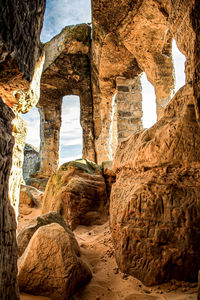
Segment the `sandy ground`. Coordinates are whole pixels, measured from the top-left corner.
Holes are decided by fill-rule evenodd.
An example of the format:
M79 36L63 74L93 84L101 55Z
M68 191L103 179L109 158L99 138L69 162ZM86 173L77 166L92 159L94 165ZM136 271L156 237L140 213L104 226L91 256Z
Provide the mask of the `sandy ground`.
M69 300L161 300L165 299L176 300L196 300L197 296L197 285L173 281L169 283L153 287L146 287L138 280L130 276L121 273L116 264L114 257L114 253L112 245L110 232L108 223L100 226L84 227L86 226L79 226L74 232L79 243L82 255L81 256L84 261L88 263L93 273L93 277L89 284L84 287L80 288L74 296ZM40 214L40 209L31 209L31 213L25 215L19 218L19 230L28 223L33 218ZM27 295L22 293L21 296L21 300L44 300L49 298L44 297Z

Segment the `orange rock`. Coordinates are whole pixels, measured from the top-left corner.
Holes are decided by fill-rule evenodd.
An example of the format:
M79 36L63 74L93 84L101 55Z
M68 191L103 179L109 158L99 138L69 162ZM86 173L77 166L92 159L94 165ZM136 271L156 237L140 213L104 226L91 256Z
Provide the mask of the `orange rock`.
M66 300L82 285L87 283L91 279L92 275L89 268L81 259L77 257L70 241L70 236L66 233L65 229L58 224L52 222L52 224L40 227L35 233L31 239L28 246L19 261L18 267L19 271L18 276L19 286L21 291L37 295L48 296L53 300Z
M59 168L58 172L51 176L46 188L43 200L42 212L46 213L51 211L55 211L61 214L65 220L67 220L71 228L75 229L77 225L84 225L103 224L108 219L108 208L106 190L106 185L101 170L97 165L86 160L78 160L63 165Z
M163 118L149 129L133 136L119 146L114 163L114 170L117 175L116 183L112 187L111 197L110 222L114 244L117 263L123 272L133 275L148 285L157 284L174 278L178 280L197 281L197 276L200 265L200 231L199 227L200 217L200 175L199 171L200 165L200 130L196 120L191 86L187 85L178 92L165 110Z

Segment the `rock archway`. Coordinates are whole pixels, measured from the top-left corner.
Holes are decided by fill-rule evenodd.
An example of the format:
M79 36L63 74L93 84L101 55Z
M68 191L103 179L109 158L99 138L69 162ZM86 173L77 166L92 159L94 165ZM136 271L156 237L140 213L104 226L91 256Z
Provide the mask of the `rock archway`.
M64 28L62 32L45 45L45 53L46 57L41 82L41 94L39 103L37 104L41 117L41 145L40 149L41 159L41 168L37 176L42 177L48 177L57 170L58 166L59 152L59 139L61 123L61 109L63 97L67 95L78 95L80 98L80 120L83 131L83 157L95 162L96 156L94 146L93 123L93 109L90 74L90 59L91 31L90 26L83 24L81 25L71 26Z
M97 161L107 160L110 156L109 149L110 140L109 138L110 124L111 126L110 118L112 106L112 98L116 91L116 77L122 77L135 80L144 70L155 89L156 97L158 120L161 116L165 107L170 100L174 92L174 83L172 53L172 35L169 29L168 17L165 8L160 8L159 1L118 1L114 3L105 0L100 3L99 1L92 1L93 13L93 22L92 57L92 78L94 113L95 145L97 150ZM129 94L127 93L126 103L128 103ZM133 118L135 112L131 111Z

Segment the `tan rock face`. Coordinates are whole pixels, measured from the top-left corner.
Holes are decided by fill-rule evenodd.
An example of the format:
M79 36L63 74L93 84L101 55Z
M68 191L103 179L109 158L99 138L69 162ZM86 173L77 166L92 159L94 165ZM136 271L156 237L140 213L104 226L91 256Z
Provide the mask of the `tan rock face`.
M103 224L108 219L108 208L105 182L100 169L97 165L91 163L86 160L77 161L67 163L61 166L56 174L52 175L48 183L44 194L42 212L46 213L51 211L55 211L61 214L65 220L67 220L71 228L73 229L78 225L84 225Z
M93 161L96 161L94 145L93 122L93 113L90 74L90 58L91 30L89 26L84 24L64 28L62 32L45 45L45 53L46 57L41 82L41 97L38 106L41 117L41 146L40 150L41 156L41 168L39 176L50 177L53 173L57 171L58 167L61 118L62 98L67 95L80 95L80 102L81 118L80 122L83 129L83 158L87 158Z
M200 262L199 250L200 232L198 224L200 220L200 200L199 196L200 186L199 176L200 152L199 142L200 138L200 130L196 120L192 87L186 84L175 96L165 110L164 117L152 127L144 132L135 135L119 146L115 160L114 169L117 174L117 179L112 189L110 213L111 217L110 222L116 255L117 262L122 271L136 277L148 285L157 284L172 278L189 281L196 281Z
M0 299L4 300L8 299L19 300L18 286L16 278L17 274L17 255L16 232L16 223L14 210L10 202L8 190L8 184L12 161L12 151L14 144L14 140L12 134L12 129L11 122L14 117L14 115L10 108L0 99L0 183L1 181L0 188L0 235L1 233L0 243Z
M167 9L171 8L170 3L159 3L159 1L136 1L122 0L111 4L106 0L100 1L92 1L93 11L93 28L92 51L92 79L94 111L95 144L97 155L97 163L112 159L112 152L109 145L112 144L110 133L112 125L112 117L113 113L112 99L116 92L116 78L120 76L128 81L136 79L138 75L145 71L150 82L154 85L155 89L157 105L157 113L158 119L162 116L163 110L171 98L173 92L174 86L173 67L171 51L172 43L172 36L169 30L169 26ZM138 110L133 108L128 112L131 114L130 119L135 117ZM128 93L124 99L127 104L131 102ZM121 132L116 133L120 140ZM121 124L121 120L119 120L119 131ZM132 133L136 132L133 129Z
M11 4L9 1L5 1L0 10L1 20L0 29L0 63L1 67L0 84L0 95L5 103L11 106L15 106L17 110L26 112L35 105L39 98L39 83L42 70L43 58L41 58L42 50L42 45L40 41L40 34L43 22L43 16L45 8L45 1L41 0L34 4L14 1ZM20 25L23 21L23 26Z
M12 166L9 181L9 191L10 195L11 203L15 210L16 216L17 217L18 216L19 198L20 186L23 180L22 170L24 155L24 150L25 142L27 131L27 127L26 123L23 119L19 114L17 114L12 122L13 126L13 134L15 142L13 150L12 162Z
M18 257L21 257L23 254L28 245L28 244L31 239L33 235L41 226L45 226L54 223L56 223L63 227L68 235L70 240L70 242L77 256L80 256L80 249L78 244L73 233L69 230L69 225L63 220L62 216L55 212L50 212L50 213L42 215L33 220L26 226L21 230L17 237L18 253Z
M52 300L64 300L69 299L72 294L82 285L86 284L91 279L92 275L89 268L81 259L77 257L70 242L70 238L63 227L53 222L52 224L40 227L35 233L31 239L23 255L19 260L18 268L19 267L18 279L21 292L22 291L37 295L50 296Z
M20 190L20 198L19 207L25 205L31 207L40 207L42 202L43 192L42 192L31 186L23 185L21 185Z
M13 138L11 135L11 122L15 115L8 108L4 103L8 104L11 107L17 112L25 112L35 105L39 98L39 81L42 69L43 60L40 39L40 34L45 6L45 1L41 0L35 2L19 1L14 0L10 1L5 0L0 7L0 96L2 99L0 101L0 132L1 140L0 145L1 183L0 226L0 254L0 296L1 300L5 300L9 299L18 300L19 298L17 280L17 255L16 238L15 234L16 230L16 226L15 215L10 203L14 199L16 199L17 190L19 194L19 180L16 176L16 182L13 181L11 191L14 196L11 200L8 195L9 179L12 158L13 142ZM19 158L18 166L22 163L20 160L21 144L19 144L19 152L14 155ZM17 175L20 174L16 168L11 170ZM13 160L13 165L17 166L17 161ZM16 193L14 191L16 185Z

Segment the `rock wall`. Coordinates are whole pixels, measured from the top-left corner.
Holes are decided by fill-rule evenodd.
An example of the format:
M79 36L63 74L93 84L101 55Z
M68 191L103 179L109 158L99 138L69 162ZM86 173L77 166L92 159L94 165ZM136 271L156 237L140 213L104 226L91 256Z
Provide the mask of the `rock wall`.
M65 27L62 32L45 45L45 53L46 57L44 67L41 83L41 96L38 105L41 117L41 146L40 150L41 156L41 169L38 176L48 177L58 169L59 149L59 139L61 120L62 98L67 95L80 95L80 102L81 118L80 122L83 129L83 158L87 158L93 161L96 160L95 156L93 128L93 113L91 88L90 73L90 60L91 30L89 26L85 24Z
M15 213L10 201L9 194L8 185L10 173L12 162L12 152L14 144L14 139L12 135L12 129L11 122L14 117L14 114L10 108L0 99L0 178L1 182L0 187L0 251L0 300L8 299L19 300L19 295L17 281L17 255L16 232L16 226Z
M140 79L140 75L134 79L130 80L122 78L117 78L117 93L116 97L117 107L117 135L118 143L122 142L125 139L132 134L142 129L143 129L142 118L143 114L142 109L142 88Z
M112 143L110 134L112 123L112 99L116 92L116 78L121 76L129 80L133 79L145 71L149 80L154 86L156 95L158 120L162 116L163 110L173 95L174 89L174 72L171 52L172 48L172 35L169 29L168 15L161 6L160 1L147 1L141 0L137 1L121 0L111 4L108 0L98 1L92 0L93 16L92 62L92 80L94 111L95 144L97 156L97 162L100 163L105 160L112 159L113 152L109 145ZM130 102L128 97L125 102ZM135 110L130 112L134 114ZM166 6L169 7L169 2Z
M195 117L195 108L193 102L192 87L187 85L177 93L166 109L163 118L149 129L133 136L119 146L115 161L114 170L117 175L116 184L113 185L111 196L110 221L117 262L123 272L133 275L148 285L157 284L174 278L178 280L197 281L198 270L200 266L199 246L200 234L199 226L200 216L200 200L199 196L200 186L199 176L200 152L199 142L200 138L200 130Z
M45 8L45 0L40 0L34 3L15 0L11 2L7 0L1 5L0 12L0 63L1 67L0 84L0 95L4 101L11 106L16 106L17 110L26 112L35 105L39 98L39 81L41 74L43 61L42 52L42 45L40 41L40 33L43 22L43 16Z
M0 160L1 168L0 172L1 180L1 185L0 194L1 192L0 214L1 218L0 223L0 254L0 296L1 300L13 299L19 299L16 275L17 277L17 255L16 238L15 234L16 228L15 214L11 202L11 198L8 194L9 190L9 181L12 182L12 189L11 193L16 195L19 191L19 183L17 178L10 178L11 161L15 167L21 167L22 163L17 153L15 155L18 161L12 160L13 140L12 133L11 120L14 119L14 115L7 105L13 108L16 114L27 111L36 104L39 98L39 90L40 80L44 59L42 52L42 47L40 41L40 35L45 7L45 0L36 1L35 3L15 0L11 1L5 1L0 8L0 96L2 99L0 103L0 133L1 137L0 148ZM18 147L15 142L15 150ZM22 149L19 146L19 154ZM13 192L15 187L17 192Z
M10 174L9 183L9 194L11 199L11 203L15 210L16 218L18 217L19 197L20 185L21 185L23 181L22 166L23 166L24 154L25 141L27 132L27 127L26 123L21 116L17 114L12 122L13 126L14 145L12 159L12 166Z

